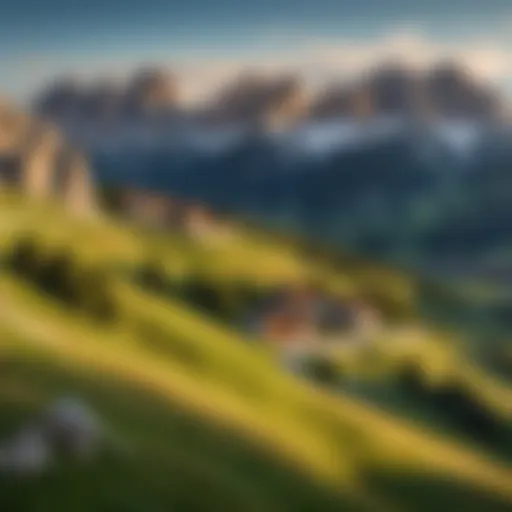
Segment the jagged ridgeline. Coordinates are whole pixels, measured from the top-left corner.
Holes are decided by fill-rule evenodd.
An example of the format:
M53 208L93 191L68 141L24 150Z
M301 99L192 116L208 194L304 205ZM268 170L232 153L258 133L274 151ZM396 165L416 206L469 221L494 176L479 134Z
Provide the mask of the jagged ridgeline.
M471 118L490 120L502 116L503 100L491 87L481 83L457 62L441 62L429 69L418 71L399 64L383 64L353 79L332 81L313 87L298 73L265 73L256 69L236 75L218 92L213 89L207 101L189 108L184 100L184 84L180 75L158 67L139 69L124 82L100 78L90 86L73 79L61 78L52 83L35 98L34 107L41 115L64 122L92 121L101 123L148 116L158 118L162 121L172 121L173 115L180 114L187 119L197 120L218 126L227 124L250 123L271 129L285 129L305 121L321 121L348 118L362 121L381 116L410 116L423 120L446 117Z

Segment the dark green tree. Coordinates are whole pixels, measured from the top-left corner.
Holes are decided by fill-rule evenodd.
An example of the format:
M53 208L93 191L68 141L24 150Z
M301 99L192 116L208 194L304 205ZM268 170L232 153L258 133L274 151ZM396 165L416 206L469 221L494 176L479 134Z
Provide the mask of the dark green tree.
M341 373L338 367L330 360L326 357L322 357L313 357L304 363L304 370L307 377L319 384L327 386L335 386L340 384L341 377Z
M41 263L41 248L34 236L30 235L25 235L13 244L7 258L7 264L9 268L17 274L31 279L38 271Z
M78 300L81 309L87 314L100 321L109 322L117 319L119 306L112 288L112 284L107 273L103 269L93 268L89 268L81 270L77 288Z
M161 263L157 261L147 261L141 268L139 272L139 280L143 286L149 290L156 292L163 292L167 286L167 277L165 269Z
M37 283L43 290L61 300L71 305L76 305L79 298L79 278L81 270L78 265L75 258L71 252L65 249L55 253L48 257L41 266L37 276Z

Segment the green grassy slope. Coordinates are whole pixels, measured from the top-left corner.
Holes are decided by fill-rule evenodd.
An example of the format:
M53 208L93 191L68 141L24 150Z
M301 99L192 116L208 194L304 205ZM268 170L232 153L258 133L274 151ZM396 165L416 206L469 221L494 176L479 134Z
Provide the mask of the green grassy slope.
M178 303L153 297L121 279L115 288L123 313L120 323L104 328L66 311L56 303L4 274L0 282L1 348L2 376L10 385L1 385L3 428L14 425L16 419L54 393L75 390L88 397L122 438L137 449L130 464L108 459L91 468L73 468L74 480L58 471L45 483L30 483L55 509L65 510L72 491L84 495L88 485L97 488L95 510L158 510L187 505L203 510L248 509L241 503L253 503L256 510L301 510L328 509L325 500L365 508L430 510L450 503L469 510L504 510L512 504L512 472L485 456L351 400L332 396L307 386L282 373L264 348L245 343L238 335ZM4 243L20 229L38 227L41 233L72 245L83 258L95 258L121 265L144 256L151 242L102 221L85 225L48 212L11 205L6 207L12 221L0 237ZM10 500L19 499L9 482L1 482ZM203 485L210 494L201 495L189 489ZM322 485L337 489L341 496L334 498ZM126 493L122 492L127 480L138 483ZM67 483L70 491L62 495L56 490ZM143 499L153 503L145 509ZM196 449L197 438L204 449Z
M128 444L142 450L133 462L134 467L146 464L155 471L149 454L157 437L165 447L157 450L175 463L176 443L186 459L187 448L178 434L172 440L176 410L195 411L199 430L209 431L216 424L231 440L234 432L247 442L239 441L240 445L257 447L272 460L283 459L299 470L285 472L293 480L307 474L312 481L333 483L347 494L341 502L389 506L403 504L414 509L427 499L431 506L444 504L448 498L461 503L499 510L510 500L509 472L493 462L446 441L440 441L423 432L345 399L331 397L304 387L269 367L248 366L245 373L254 380L250 395L245 381L237 377L238 387L217 385L216 379L188 371L171 360L163 362L141 350L119 346L115 335L109 335L110 348L103 345L108 339L88 339L94 333L55 324L56 317L47 313L48 303L39 308L30 307L30 323L20 312L23 303L33 303L29 291L19 289L12 304L25 324L11 327L23 335L24 341L4 342L2 346L3 377L9 380L3 387L3 410L37 405L45 397L57 392L78 392L87 397ZM285 491L281 482L269 482L263 477L258 481L264 497L267 484L277 486L277 494ZM221 456L214 452L202 454L206 459L202 464L223 464ZM409 479L411 487L425 481L410 497L401 488ZM268 463L260 470L272 480L277 464ZM152 401L159 403L151 417L140 404ZM89 478L95 479L107 469L100 462ZM323 495L311 485L303 487L317 500ZM8 313L12 325L16 322L14 311L8 309L4 300L3 311ZM193 500L194 495L177 498L165 494L158 499L180 499ZM141 484L139 500L152 489ZM247 468L241 477L253 481L252 472ZM274 393L264 392L269 383L275 386ZM165 419L167 414L171 416L168 434ZM47 498L61 503L60 494ZM433 489L443 489L443 494L432 495ZM191 454L190 471L196 466ZM458 495L469 491L468 499ZM55 486L61 481L55 474ZM248 498L241 490L241 500ZM120 461L109 461L115 467ZM291 498L281 497L285 504ZM103 400L113 394L112 401ZM278 509L286 510L282 502ZM300 510L297 505L289 510Z
M6 347L4 333L0 358L2 369L0 403L1 417L0 434L9 433L23 420L31 417L49 400L63 391L75 393L91 403L109 429L129 450L121 455L107 452L98 460L83 467L67 463L40 478L23 480L0 478L0 490L3 506L11 511L68 510L86 511L95 510L145 511L152 510L298 510L317 509L334 510L350 505L351 499L313 482L301 471L260 449L256 443L247 442L232 429L221 428L174 402L133 382L99 371L90 365L73 366L42 351L21 349L18 339L12 347Z

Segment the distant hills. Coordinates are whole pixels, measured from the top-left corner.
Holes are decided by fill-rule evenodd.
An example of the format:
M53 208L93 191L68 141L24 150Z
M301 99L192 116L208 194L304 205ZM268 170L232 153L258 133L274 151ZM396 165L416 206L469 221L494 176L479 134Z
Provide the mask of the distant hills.
M136 185L191 198L198 198L217 207L242 214L287 231L299 232L315 239L402 263L427 265L447 261L482 262L505 257L512 246L509 219L512 218L507 193L510 189L512 155L510 148L510 133L507 129L496 130L479 125L440 124L420 130L407 123L391 124L374 124L363 129L353 124L334 124L327 127L314 126L280 136L268 134L240 135L212 133L181 144L144 146L122 144L94 151L93 165L101 181L113 185Z

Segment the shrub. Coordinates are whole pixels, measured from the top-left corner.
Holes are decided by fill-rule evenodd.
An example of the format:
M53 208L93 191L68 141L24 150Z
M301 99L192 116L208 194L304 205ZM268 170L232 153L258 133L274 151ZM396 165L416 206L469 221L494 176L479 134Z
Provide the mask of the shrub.
M100 269L89 268L79 264L71 252L65 249L52 252L43 251L43 247L31 236L26 236L14 244L7 261L10 268L19 275L28 280L40 289L67 305L78 308L97 319L104 321L111 321L118 315L118 305L112 290L110 281L107 274Z
M491 314L494 320L501 325L503 325L508 328L512 327L512 305L507 303L505 304L498 304L491 308Z
M399 375L399 381L405 390L422 399L423 404L429 405L439 412L453 424L468 434L481 441L494 443L499 441L506 431L506 427L500 418L474 395L463 383L453 379L434 386L429 386L422 369L419 365L409 364L404 367Z
M36 275L41 264L41 249L36 239L30 235L26 235L14 243L8 256L7 261L9 268L19 275L26 277L32 277Z
M71 253L65 250L53 254L42 264L36 277L37 284L46 292L63 301L69 304L76 305L80 294L78 278L79 279L80 270L76 261Z
M416 313L414 301L393 296L389 293L387 288L376 288L363 290L361 293L362 299L365 303L371 304L384 314L384 316L390 320L397 320L397 321L409 319Z
M316 356L318 357L312 357L303 363L303 369L306 376L312 380L322 385L335 386L340 383L341 373L338 367L330 360L326 357Z
M467 311L467 305L454 291L431 279L424 279L419 282L418 287L419 291L418 295L419 299L418 301L424 311L444 318L456 316L463 314Z
M497 348L492 351L489 356L490 362L496 370L500 372L500 374L509 379L512 379L512 344L510 347L504 346Z
M476 397L460 383L453 381L444 384L435 390L432 397L435 404L443 413L447 414L452 419L468 433L480 440L488 442L497 442L504 433L504 426L499 417L484 404L478 401Z
M100 321L110 321L115 319L118 314L118 307L117 302L111 288L111 284L108 275L101 269L88 268L81 270L77 285L77 296L80 307L83 311Z
M164 268L162 264L156 261L149 261L144 264L139 273L139 278L142 285L151 291L160 292L165 290L167 283L167 276Z
M408 393L410 393L418 397L422 396L423 397L428 396L429 392L429 388L424 370L418 362L411 362L404 365L398 373L398 380L401 387Z
M192 277L183 283L182 290L183 298L196 307L206 312L219 316L224 316L226 312L225 304L223 304L222 296L218 288L217 288L211 283L196 277Z
M99 189L99 199L102 206L108 211L115 213L121 212L123 205L123 193L121 189L114 187L105 187Z

